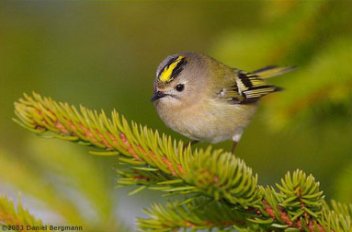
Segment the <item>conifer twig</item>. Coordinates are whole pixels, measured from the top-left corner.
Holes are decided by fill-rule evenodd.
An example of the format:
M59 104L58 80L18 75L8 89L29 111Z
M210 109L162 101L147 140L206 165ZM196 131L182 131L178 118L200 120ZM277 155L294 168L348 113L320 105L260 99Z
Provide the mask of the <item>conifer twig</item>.
M117 170L121 177L119 181L120 185L144 185L150 188L170 192L195 193L204 193L218 199L225 199L234 204L239 204L245 207L256 204L259 200L259 196L256 190L257 182L257 176L252 174L252 170L246 166L243 161L235 157L230 153L219 150L214 151L210 148L192 151L190 147L185 148L182 141L175 141L164 134L160 136L158 132L139 125L133 122L129 124L125 118L113 110L110 120L104 112L98 113L81 106L79 110L65 103L58 103L48 98L44 98L33 92L33 97L26 95L15 104L16 122L35 133L45 136L50 136L95 147L100 149L97 153L103 155L111 155L118 154L119 161L126 167ZM220 170L217 165L222 165Z
M20 203L15 207L14 203L4 196L0 196L0 225L3 225L2 230L7 231L5 230L12 231L18 231L18 232L34 230L41 232L45 231L42 230L43 226L41 220L35 218L28 210L24 209L21 203Z
M258 178L244 162L230 153L210 148L192 150L190 146L184 148L183 141L175 141L170 137L134 123L129 123L124 117L113 111L110 119L102 112L91 111L81 106L79 110L65 103L58 103L49 98L44 98L35 93L31 96L26 95L15 104L16 122L30 131L43 136L49 136L91 146L100 149L93 154L108 155L117 155L120 164L117 170L120 176L119 185L138 185L132 194L147 188L163 191L172 194L185 195L188 199L183 202L173 202L166 206L155 205L147 211L150 218L139 220L140 229L166 231L183 228L206 229L215 227L222 228L233 228L246 231L320 231L347 231L351 229L351 206L334 203L330 206L325 202L323 193L319 188L319 184L312 175L307 175L303 172L298 170L292 173L288 172L276 187L263 187L257 184ZM219 215L227 216L219 219ZM165 217L170 219L165 223Z

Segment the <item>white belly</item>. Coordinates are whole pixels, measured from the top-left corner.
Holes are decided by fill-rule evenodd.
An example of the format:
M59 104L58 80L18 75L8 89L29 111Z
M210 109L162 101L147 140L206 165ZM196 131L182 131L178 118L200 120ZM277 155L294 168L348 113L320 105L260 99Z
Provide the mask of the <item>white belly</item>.
M171 114L169 109L166 114L161 110L157 110L160 116L167 126L181 134L193 140L206 141L213 143L217 143L226 140L230 140L247 126L256 109L256 104L245 105L229 104L225 102L221 103L213 101L206 104L198 104L196 106L185 109L174 110Z

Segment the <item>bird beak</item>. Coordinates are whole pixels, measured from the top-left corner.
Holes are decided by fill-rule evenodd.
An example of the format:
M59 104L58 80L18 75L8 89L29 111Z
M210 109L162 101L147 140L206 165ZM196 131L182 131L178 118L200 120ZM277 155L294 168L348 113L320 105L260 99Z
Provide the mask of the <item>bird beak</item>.
M159 91L155 91L151 99L152 103L153 102L168 95L168 94L163 93L165 92Z

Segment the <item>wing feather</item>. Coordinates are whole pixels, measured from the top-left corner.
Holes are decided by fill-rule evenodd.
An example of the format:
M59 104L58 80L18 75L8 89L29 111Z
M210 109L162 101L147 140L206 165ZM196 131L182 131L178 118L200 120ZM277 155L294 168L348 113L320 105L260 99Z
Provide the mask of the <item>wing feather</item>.
M254 73L247 73L241 70L234 69L236 79L227 82L224 89L223 87L218 94L218 96L228 101L233 104L248 104L256 102L262 97L269 94L274 92L281 91L282 88L272 85L267 84L264 79Z

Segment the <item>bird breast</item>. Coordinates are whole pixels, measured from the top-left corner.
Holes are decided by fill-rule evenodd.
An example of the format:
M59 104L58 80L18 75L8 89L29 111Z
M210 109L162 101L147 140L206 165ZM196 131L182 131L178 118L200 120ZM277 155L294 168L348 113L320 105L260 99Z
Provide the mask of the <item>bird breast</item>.
M167 126L181 134L193 140L206 141L214 143L220 142L226 140L231 139L237 130L245 128L249 122L256 109L256 104L241 105L237 104L231 104L214 99L210 99L206 101L186 107L173 108L169 106L165 105L162 107L157 107L157 110L161 118Z

